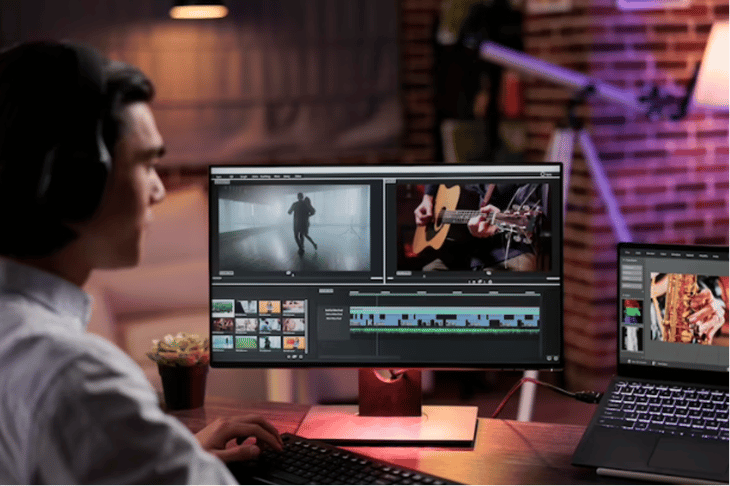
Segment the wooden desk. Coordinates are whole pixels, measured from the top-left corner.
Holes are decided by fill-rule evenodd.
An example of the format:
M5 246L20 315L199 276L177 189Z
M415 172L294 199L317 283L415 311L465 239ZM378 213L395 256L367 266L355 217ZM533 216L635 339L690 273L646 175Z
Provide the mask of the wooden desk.
M480 418L474 449L418 447L347 447L347 449L411 468L420 470L467 484L563 484L622 483L621 480L598 477L592 469L574 467L570 463L573 452L583 432L584 427L558 424L529 423L506 420ZM229 399L207 397L205 407L191 410L169 412L195 433L216 418L250 414L257 414L266 418L281 432L295 433L309 407L305 405L278 403L245 403Z

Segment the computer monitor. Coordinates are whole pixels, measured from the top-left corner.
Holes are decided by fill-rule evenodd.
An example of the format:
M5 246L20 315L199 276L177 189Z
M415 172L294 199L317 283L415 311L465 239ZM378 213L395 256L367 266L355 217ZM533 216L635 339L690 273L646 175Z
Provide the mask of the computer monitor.
M563 363L562 165L556 163L511 165L287 166L218 165L209 167L210 236L211 366L216 367L338 367L368 369L560 369ZM394 379L360 371L360 411L313 408L312 422L333 424L333 415L344 414L344 424L332 427L355 430L364 416L404 415L416 418L415 436L427 437L420 426L441 412L420 409L420 373L394 373ZM394 418L375 427L378 440ZM397 426L393 435L406 437Z

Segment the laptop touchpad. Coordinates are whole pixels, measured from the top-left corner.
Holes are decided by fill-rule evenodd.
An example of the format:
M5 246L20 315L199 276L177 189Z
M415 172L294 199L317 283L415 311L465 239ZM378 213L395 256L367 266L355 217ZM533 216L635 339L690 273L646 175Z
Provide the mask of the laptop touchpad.
M709 443L689 442L672 438L661 438L658 442L648 464L655 468L694 471L709 471L721 473L727 470L728 445L721 443Z

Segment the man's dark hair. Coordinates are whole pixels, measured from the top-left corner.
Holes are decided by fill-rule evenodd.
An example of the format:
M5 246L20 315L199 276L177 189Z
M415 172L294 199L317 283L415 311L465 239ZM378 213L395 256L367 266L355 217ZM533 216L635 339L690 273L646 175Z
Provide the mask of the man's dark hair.
M47 257L77 238L77 233L35 201L32 189L19 188L17 179L40 173L48 150L53 147L64 122L68 123L66 110L73 109L73 99L69 100L68 86L55 81L53 67L64 69L62 55L53 54L54 49L62 53L63 44L45 42L23 44L0 52L0 126L6 134L0 134L0 222L4 234L0 238L0 255L20 258ZM124 106L135 101L150 102L154 96L154 88L150 80L137 68L122 62L103 59L102 69L105 80L103 104L101 114L103 139L108 150L113 157L115 147L125 128L122 113Z
M113 150L124 128L124 120L122 116L122 111L126 105L135 102L151 102L155 93L153 84L142 71L131 65L119 61L105 60L104 71L106 79L106 95L107 101L105 105L103 120L103 136L105 144L113 154Z

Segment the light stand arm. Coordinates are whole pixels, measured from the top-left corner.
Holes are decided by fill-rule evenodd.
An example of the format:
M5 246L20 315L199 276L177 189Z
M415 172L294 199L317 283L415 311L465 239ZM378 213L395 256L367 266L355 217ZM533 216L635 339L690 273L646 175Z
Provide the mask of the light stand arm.
M678 96L662 93L659 88L655 86L649 89L647 94L637 96L633 92L621 89L608 83L536 58L521 52L491 41L484 41L478 44L473 40L467 40L466 45L478 48L480 59L526 74L535 76L566 87L578 92L584 93L618 103L630 109L633 113L642 114L652 119L661 117L666 111L666 116L673 120L678 120L686 116L690 99L693 93L699 70L700 65L698 64L683 96Z
M484 41L479 46L479 55L483 60L495 63L522 73L532 75L571 88L576 91L584 91L590 88L593 95L619 103L637 112L646 112L646 106L634 94L598 80L592 79L587 76L533 57L490 41Z

